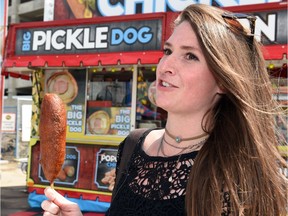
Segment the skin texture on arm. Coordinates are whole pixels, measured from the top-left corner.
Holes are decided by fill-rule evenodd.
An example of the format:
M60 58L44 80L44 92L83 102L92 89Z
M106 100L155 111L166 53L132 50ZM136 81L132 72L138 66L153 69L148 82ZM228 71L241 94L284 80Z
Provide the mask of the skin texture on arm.
M52 188L48 187L49 188L46 188L44 192L46 196L49 200L46 200L42 202L41 206L44 211L44 212L43 216L50 216L54 215L63 216L82 216L82 214L79 207L76 203L70 201L65 198L60 194Z

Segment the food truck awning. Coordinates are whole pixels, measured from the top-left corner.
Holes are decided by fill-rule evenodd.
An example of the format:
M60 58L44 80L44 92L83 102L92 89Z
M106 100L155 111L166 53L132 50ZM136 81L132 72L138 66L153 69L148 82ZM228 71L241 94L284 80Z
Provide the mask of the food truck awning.
M157 64L164 53L161 51L152 51L147 51L123 52L111 53L75 54L44 55L26 56L12 56L4 59L3 67L7 69L9 68L20 67L26 68L41 67L79 67L113 65L118 65L141 64ZM266 60L282 60L287 54L287 44L283 45L268 45L263 47L263 55Z
M139 64L143 65L148 64L157 64L162 56L162 51L144 51L146 52L113 53L93 54L71 55L56 55L28 56L15 56L5 59L3 64L2 71L2 75L21 79L30 80L33 68L62 67L88 67L112 65L126 65ZM282 60L287 54L287 45L274 45L270 46L263 46L263 55L266 60Z
M15 72L15 68L31 69L39 67L43 68L48 67L88 67L112 65L151 64L157 64L162 55L162 45L166 38L169 34L170 28L166 28L176 14L171 12L165 13L132 15L117 17L104 17L89 19L84 19L72 20L67 23L62 21L41 22L12 24L9 29L6 46L2 70L2 74L5 75L10 72Z
M14 67L26 67L30 68L37 67L79 67L96 66L113 65L146 64L157 64L162 55L162 51L140 51L138 52L128 52L95 54L63 55L58 55L24 56L16 56L5 59L4 68Z
M12 24L9 29L2 68L2 75L10 75L13 77L27 78L34 68L61 67L93 67L109 65L154 64L158 63L162 55L162 50L163 42L167 39L171 32L170 24L177 14L172 12L165 13L143 14L109 17L98 17L90 19L79 19L73 20ZM258 26L264 27L257 32L262 35L261 40L263 39L263 55L266 60L280 60L287 59L287 2L271 3L254 5L231 7L226 9L236 12L252 13L257 16L259 21Z

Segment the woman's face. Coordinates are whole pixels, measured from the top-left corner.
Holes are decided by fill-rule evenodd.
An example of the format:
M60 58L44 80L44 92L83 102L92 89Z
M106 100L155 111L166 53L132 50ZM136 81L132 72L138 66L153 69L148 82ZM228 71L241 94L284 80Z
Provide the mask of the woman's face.
M217 84L215 79L208 67L196 36L188 21L184 21L176 27L170 38L166 42L164 46L164 55L158 65L157 70L156 93L156 99L157 105L170 113L174 113L189 114L194 113L202 115L214 104L219 97L215 96L217 92L221 94L221 91Z

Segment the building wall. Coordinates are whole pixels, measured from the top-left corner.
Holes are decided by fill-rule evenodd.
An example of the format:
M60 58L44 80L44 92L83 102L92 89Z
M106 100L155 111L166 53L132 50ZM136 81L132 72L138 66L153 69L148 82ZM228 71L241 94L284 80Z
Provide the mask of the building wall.
M44 0L9 0L8 17L8 29L10 24L17 23L26 22L43 21L44 7ZM9 97L11 97L17 95L31 95L32 87L32 81L22 80L23 79L9 78L9 77L5 79L5 94Z
M23 129L22 120L22 105L31 105L32 103L31 94L32 96L32 80L27 81L19 78L15 78L7 77L5 80L5 92L3 112L5 114L10 113L16 116L15 123L15 131L2 132L1 137L1 148L0 159L8 160L12 160L15 158L26 158L28 155L28 146L29 142L22 139L22 133ZM8 9L8 31L9 29L9 25L15 23L28 22L43 21L44 7L44 0L9 0ZM15 72L19 72L19 69L15 68Z

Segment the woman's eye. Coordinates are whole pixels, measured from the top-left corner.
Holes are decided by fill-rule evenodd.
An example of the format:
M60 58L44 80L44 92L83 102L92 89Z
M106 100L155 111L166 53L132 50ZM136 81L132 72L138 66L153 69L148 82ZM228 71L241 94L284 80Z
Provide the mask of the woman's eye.
M198 57L191 53L187 53L186 56L187 59L190 60L199 60Z
M165 55L170 55L172 53L170 49L165 48L166 49L163 49L164 56Z

